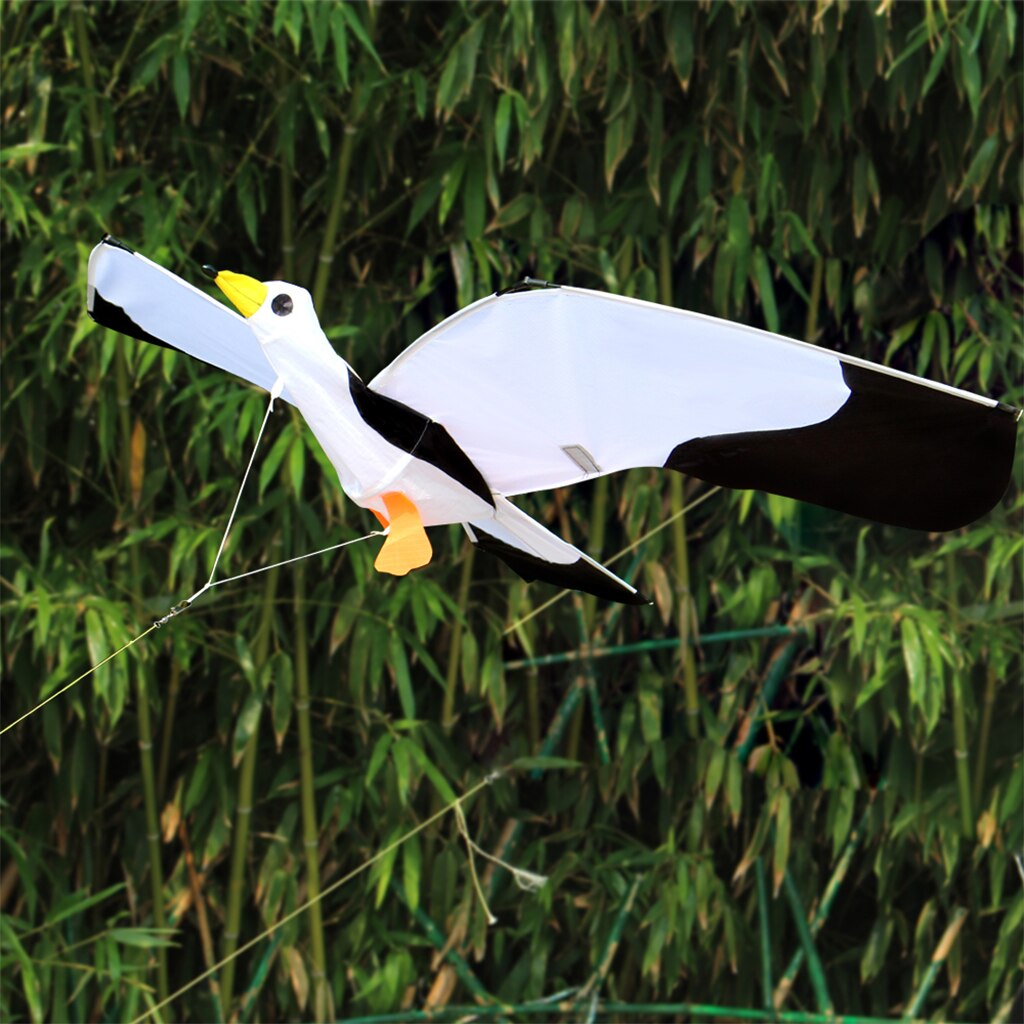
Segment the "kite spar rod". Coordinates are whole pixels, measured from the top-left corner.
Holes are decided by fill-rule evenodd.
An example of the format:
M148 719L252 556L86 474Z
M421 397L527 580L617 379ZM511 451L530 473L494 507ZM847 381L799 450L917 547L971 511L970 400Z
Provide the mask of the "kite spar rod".
M2 735L36 713L51 701L63 694L143 638L189 608L203 594L214 587L229 583L322 554L327 553L379 536L385 536L384 531L377 530L362 536L272 564L219 580L213 578L227 542L246 482L250 474L260 442L274 407L274 403L283 390L283 381L279 378L273 386L269 404L261 425L247 466L244 473L208 579L204 585L189 597L173 606L167 614L152 623L148 628L69 683L46 698L14 721L0 729Z

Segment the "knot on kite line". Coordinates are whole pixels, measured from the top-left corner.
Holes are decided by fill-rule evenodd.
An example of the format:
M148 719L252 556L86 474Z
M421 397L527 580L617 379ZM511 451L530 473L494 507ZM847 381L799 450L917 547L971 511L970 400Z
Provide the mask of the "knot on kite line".
M161 618L155 621L154 624L157 628L161 627L173 618L187 609L192 604L191 600L185 600L173 606L168 613Z

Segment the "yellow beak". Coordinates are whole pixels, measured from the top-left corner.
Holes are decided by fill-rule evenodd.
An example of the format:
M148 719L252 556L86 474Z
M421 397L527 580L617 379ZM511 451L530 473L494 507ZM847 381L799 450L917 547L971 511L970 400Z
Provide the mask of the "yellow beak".
M213 279L215 283L245 318L251 317L265 302L268 292L266 285L249 276L228 271L218 271Z

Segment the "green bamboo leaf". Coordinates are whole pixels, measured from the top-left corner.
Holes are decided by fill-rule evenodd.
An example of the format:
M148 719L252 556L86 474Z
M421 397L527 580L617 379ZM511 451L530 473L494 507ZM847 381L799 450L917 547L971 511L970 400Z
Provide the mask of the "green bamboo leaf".
M625 115L620 115L609 122L605 132L604 165L604 174L606 187L610 193L613 188L614 180L617 169L628 151L632 141L627 131L627 119Z
M301 432L296 431L293 435L293 441L289 448L288 465L289 477L293 494L301 500L304 480L306 460L306 439Z
M956 195L957 199L967 190L972 191L976 202L985 185L995 163L999 150L999 139L993 135L985 140L974 155Z
M386 68L377 52L369 35L354 7L348 3L339 5L348 27L382 72L386 72Z
M422 748L416 742L409 742L406 748L409 755L416 762L435 788L442 799L449 803L454 802L457 798L453 788L439 769L430 759Z
M506 159L507 147L512 118L513 100L512 95L508 92L503 92L498 101L495 119L495 129L494 134L496 155L497 154L499 165L504 166Z
M372 786L375 777L385 762L394 737L390 732L385 732L378 739L371 753L364 778L366 787Z
M647 176L648 186L656 205L661 205L661 170L663 147L664 121L664 104L660 93L655 93L652 98L652 106L648 136Z
M945 62L946 57L949 51L949 43L950 35L947 31L942 38L930 61L928 70L922 84L919 101L923 101L938 77Z
M392 831L384 845L385 852L382 858L377 861L373 870L373 874L376 878L376 890L374 902L374 908L379 910L384 901L391 878L399 847L393 844L399 837L400 833L397 829Z
M704 799L706 807L710 809L714 802L719 788L724 777L727 763L727 758L725 748L715 743L710 752L704 787L705 793Z
M784 880L789 858L791 838L791 806L789 793L785 791L779 791L775 800L775 811L774 815L775 835L772 866L773 870L773 887L774 891L777 895Z
M249 741L256 732L262 707L262 695L251 691L246 698L237 719L232 740L232 763L236 768L241 760Z
M661 679L657 674L648 672L642 675L639 682L638 695L640 714L641 734L645 743L654 743L662 738L662 698Z
M22 981L22 988L32 1021L38 1024L44 1020L41 984L33 966L32 959L25 950L10 924L6 915L0 915L0 933L3 937L3 946L5 951L13 954L21 969Z
M15 162L29 160L45 153L62 150L67 150L67 146L57 143L35 142L26 142L0 148L0 163Z
M409 750L410 741L402 736L392 744L390 750L391 757L395 770L395 777L399 803L403 807L408 804L411 782L411 766Z
M109 937L116 943L142 949L168 948L176 945L172 937L176 934L176 929L141 928L118 927L111 929L108 933Z
M912 704L923 708L926 700L927 676L925 657L917 624L910 618L905 616L900 619L900 629L903 657L909 684L909 695Z
M689 4L668 4L665 9L668 20L667 42L670 61L684 93L688 90L689 83L693 70L695 58L694 36L695 32L693 11Z
M403 844L403 892L410 909L414 911L419 908L422 870L422 850L419 837L414 835Z
M180 118L183 122L187 116L190 97L190 74L187 54L179 52L174 57L172 63L172 83Z
M343 9L343 5L331 5L329 22L336 67L341 85L348 88L349 82L349 68L348 45L346 30L347 21Z
M73 893L58 901L51 912L47 914L45 920L46 926L50 927L70 917L81 913L91 907L103 903L112 895L124 889L125 883L117 883L95 894L85 894Z
M761 246L756 246L753 253L753 280L758 293L768 330L778 333L779 329L779 318L775 298L774 287L767 256Z
M441 179L442 186L438 211L438 225L443 226L458 194L467 162L467 157L463 156L451 163Z
M961 45L957 48L960 70L960 81L968 100L971 111L972 121L977 122L980 108L982 87L980 62L977 53L964 46L961 36ZM962 35L958 30L958 36Z
M392 629L389 640L389 667L398 690L403 716L407 719L412 720L416 719L416 704L412 681L403 640L397 631Z
M521 194L516 197L499 209L487 229L489 233L505 229L520 221L532 213L537 202L532 195Z

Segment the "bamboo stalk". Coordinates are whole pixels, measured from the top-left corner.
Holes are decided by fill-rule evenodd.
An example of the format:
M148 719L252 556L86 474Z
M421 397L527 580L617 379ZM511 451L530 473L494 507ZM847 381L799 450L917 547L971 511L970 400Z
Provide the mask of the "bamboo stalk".
M90 44L82 4L76 2L73 9L73 20L85 87L84 91L87 122L97 182L100 187L105 186L105 155L103 147L103 129L96 100L95 78Z
M468 614L468 597L472 576L475 548L467 538L464 544L460 579L457 602L460 613L452 620L441 720L442 728L446 731L450 729L454 721L455 696L461 664L461 647L465 621Z
M959 907L955 912L952 920L937 945L925 974L902 1019L907 1022L917 1017L966 919L968 912L966 908Z
M759 930L761 952L762 984L762 1002L766 1010L773 1010L772 995L772 965L769 909L770 905L765 870L762 857L758 856L755 861L755 868L758 904Z
M223 936L223 958L232 957L238 946L242 904L245 882L245 872L253 797L255 769L258 757L259 733L259 718L244 750L239 775L226 915ZM254 647L254 660L257 665L264 664L268 654L275 595L279 570L273 568L266 575L259 626ZM220 981L223 1012L230 1018L232 1008L233 990L236 959L228 959L222 968Z
M169 766L171 747L173 740L173 726L181 684L181 674L179 662L172 656L170 667L170 676L163 718L163 724L159 765L157 777L157 798L162 802L166 793L166 785Z
M587 999L596 999L606 979L620 942L625 924L631 911L643 876L635 876L615 917L610 931L590 977L572 1000L577 1005Z
M295 708L299 739L300 789L307 896L312 903L306 915L310 937L314 1002L319 1019L334 1015L326 973L326 955L320 902L319 835L316 806L310 710L310 693L306 623L304 571L301 567L295 570Z
M824 890L815 913L808 926L812 937L816 937L827 918L839 889L847 874L855 852L866 830L870 807L865 812L849 836L839 860ZM771 1005L776 1009L780 1009L789 995L804 959L804 951L801 947L794 954L774 992Z
M969 755L965 705L963 691L963 681L955 666L951 676L950 684L953 709L954 747L961 826L963 838L971 839L975 833L969 762ZM951 624L955 635L959 623L958 582L955 553L949 552L946 556L946 569L949 591Z
M673 472L670 476L670 509L674 518L672 526L676 584L676 603L679 661L681 666L688 734L695 739L699 733L699 699L695 656L693 650L692 634L696 632L696 613L692 595L687 537L684 513L684 477ZM662 303L668 306L673 304L670 239L666 231L659 237L659 296Z
M833 1005L829 995L823 967L807 923L807 917L791 873L787 870L784 877L783 888L791 910L806 960L819 1011L822 1015L829 1016L833 1013Z
M237 1020L247 1020L250 1016L254 1004L265 981L274 958L280 945L281 939L280 933L275 933L271 938L260 960L249 984L241 1000L241 1004L237 1014Z
M338 159L334 191L325 226L323 240L320 250L312 294L314 306L321 312L329 281L331 268L334 258L336 241L340 224L354 149L356 130L354 124L354 117L358 101L358 85L352 95L349 105L349 116L346 120L345 131Z
M983 699L982 716L978 734L974 781L972 792L973 807L982 806L982 794L986 772L990 733L999 674L994 666L990 664L987 667L986 687Z

